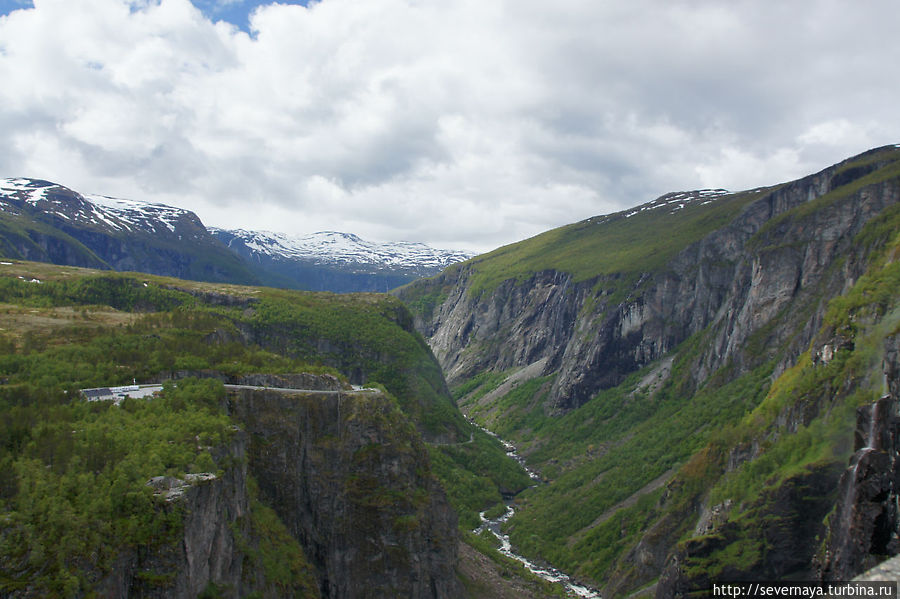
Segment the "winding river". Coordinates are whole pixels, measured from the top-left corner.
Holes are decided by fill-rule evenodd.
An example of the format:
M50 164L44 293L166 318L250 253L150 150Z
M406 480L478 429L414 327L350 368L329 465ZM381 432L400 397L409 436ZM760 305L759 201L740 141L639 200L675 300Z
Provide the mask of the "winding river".
M567 574L551 566L539 566L523 556L516 554L512 549L509 536L502 531L502 525L510 519L515 512L512 501L507 501L506 512L498 518L488 519L483 511L479 514L482 524L473 532L477 534L485 530L489 531L502 543L499 552L521 563L531 572L541 578L550 582L562 584L566 589L569 596L587 599L601 599L600 593L596 590L577 583ZM472 422L476 426L488 434L498 439L504 447L508 456L520 464L536 485L541 483L541 479L538 473L528 467L523 458L519 456L514 445L502 439L491 431Z

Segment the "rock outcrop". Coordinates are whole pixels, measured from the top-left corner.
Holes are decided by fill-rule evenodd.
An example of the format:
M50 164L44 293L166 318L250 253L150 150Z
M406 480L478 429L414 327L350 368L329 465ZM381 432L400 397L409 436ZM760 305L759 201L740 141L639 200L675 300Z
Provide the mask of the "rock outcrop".
M414 426L403 416L394 400L379 392L367 391L321 395L285 394L269 390L241 390L230 394L229 411L250 435L249 468L258 479L262 498L274 509L303 548L316 571L322 598L382 597L441 598L459 597L462 592L455 575L458 541L455 512L448 505L442 489L431 474L427 452Z
M160 500L160 509L177 523L177 538L158 547L136 548L121 555L94 588L101 597L195 597L211 588L220 596L303 597L341 598L366 597L455 598L463 593L455 571L460 543L455 514L431 471L427 451L416 429L389 396L374 390L308 394L234 388L228 393L227 408L242 430L236 431L231 442L217 451L216 462L225 467L218 473L189 474L182 479L159 475L146 483ZM251 515L250 476L258 482L260 501L273 509L310 563L309 580L293 580L289 585L269 581L253 547L263 542ZM325 377L319 386L328 387L334 377Z
M900 554L900 514L897 509L900 502L900 419L897 414L900 401L900 335L888 338L885 356L885 379L888 383L889 393L876 402L858 408L854 450L849 466L842 476L838 494L839 498L829 522L828 536L821 562L821 575L824 580L846 580L877 564L881 558Z
M689 596L693 593L710 591L713 582L773 580L815 580L814 558L818 540L826 530L823 521L833 503L834 491L841 474L839 466L829 465L811 468L787 479L777 486L762 493L759 499L743 511L746 520L767 523L763 530L747 529L741 521L728 521L709 534L695 537L681 543L670 553L666 566L660 574L655 596L659 599ZM722 556L728 553L737 555L738 559Z
M295 595L266 581L263 571L242 548L245 539L253 541L247 480L246 452L247 436L238 432L231 443L218 451L220 463L229 464L221 478L213 474L189 476L184 480L160 476L147 482L163 501L160 509L179 522L176 539L159 547L136 548L121 555L105 577L97 582L95 592L97 596L122 598L135 597L161 598L166 597L196 597L208 588L218 588L224 597L238 597L256 593L260 596L271 598Z

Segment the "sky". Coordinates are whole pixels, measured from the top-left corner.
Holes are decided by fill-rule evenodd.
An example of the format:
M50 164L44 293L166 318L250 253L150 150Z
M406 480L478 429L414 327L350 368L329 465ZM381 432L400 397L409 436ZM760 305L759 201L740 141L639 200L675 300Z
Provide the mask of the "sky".
M668 192L706 188L747 189L798 178L873 147L899 142L900 5L895 0L778 2L701 0L335 0L275 3L241 0L0 0L0 176L48 179L82 192L170 204L195 211L206 225L301 234L324 230L351 232L373 241L421 241L440 248L486 251L568 223L638 205Z

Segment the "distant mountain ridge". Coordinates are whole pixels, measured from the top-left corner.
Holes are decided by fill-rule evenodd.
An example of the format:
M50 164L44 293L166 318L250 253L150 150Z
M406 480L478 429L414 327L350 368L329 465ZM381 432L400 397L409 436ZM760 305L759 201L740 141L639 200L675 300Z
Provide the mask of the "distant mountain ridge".
M207 229L194 212L173 206L81 193L45 180L24 178L0 179L0 256L103 269L137 271L197 280L269 285L288 288L335 292L386 291L416 279L436 274L446 266L472 256L464 252L437 250L420 243L402 242L377 244L347 233L325 232L302 236L242 230Z
M353 234L331 231L327 231L298 236L266 231L230 230L210 228L211 233L233 251L261 269L263 280L272 285L291 280L300 288L343 292L360 291L386 291L420 278L435 275L448 266L471 258L473 254L459 251L435 249L422 243L408 242L394 242L378 243L364 240Z
M370 264L399 269L441 269L474 256L468 252L435 249L422 243L405 241L380 243L366 241L353 234L331 231L323 231L305 235L295 236L269 231L250 231L242 229L227 230L209 226L209 231L215 235L232 235L234 240L239 238L244 245L258 253L280 258L314 260L322 264Z

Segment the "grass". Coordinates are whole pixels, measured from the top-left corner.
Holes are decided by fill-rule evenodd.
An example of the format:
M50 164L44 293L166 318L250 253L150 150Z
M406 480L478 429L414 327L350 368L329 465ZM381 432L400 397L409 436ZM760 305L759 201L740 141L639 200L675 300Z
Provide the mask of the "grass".
M466 262L473 272L470 284L470 293L476 296L494 289L505 280L513 279L522 282L536 272L551 270L569 273L576 282L588 280L597 276L619 273L652 272L662 267L679 251L729 222L750 202L761 197L760 193L751 191L723 196L706 205L695 201L674 213L667 207L643 211L627 219L624 212L606 217L598 217L555 229L521 242L506 246Z
M440 439L430 445L431 468L460 514L460 526L475 528L479 511L502 501L501 492L516 492L531 482L522 469L508 458L498 442L466 422L446 392L441 372L422 338L412 329L412 317L398 299L380 294L347 294L313 293L187 281L149 275L90 270L21 261L0 265L0 329L0 406L8 417L0 428L0 501L13 501L16 475L13 464L24 447L56 461L57 446L65 447L67 432L78 428L64 424L41 444L33 435L47 435L41 424L47 403L64 402L81 388L129 383L180 369L235 376L251 373L325 372L376 385L392 396L426 437ZM254 525L273 538L252 548L251 557L259 561L277 584L285 584L302 565L291 548L280 559L278 555L288 544L267 510L254 506ZM55 572L53 584L63 588L86 584L66 569ZM390 506L410 498L372 491L365 499ZM392 523L399 530L411 530L421 525L414 517L400 517ZM357 457L362 460L380 448L367 446ZM187 468L163 458L164 468ZM376 415L359 413L353 417L372 418ZM150 450L145 457L159 464Z

